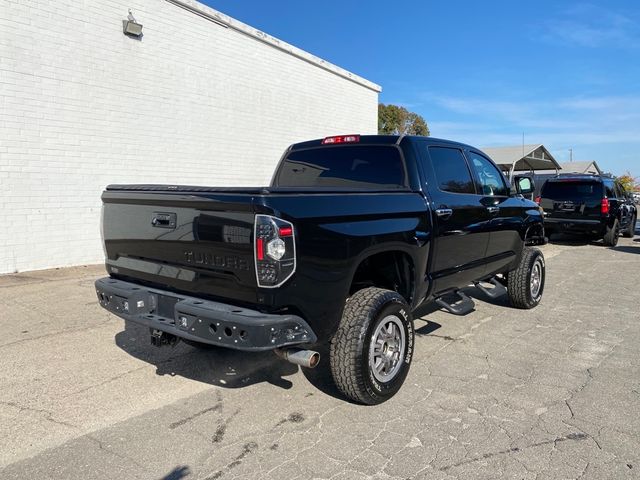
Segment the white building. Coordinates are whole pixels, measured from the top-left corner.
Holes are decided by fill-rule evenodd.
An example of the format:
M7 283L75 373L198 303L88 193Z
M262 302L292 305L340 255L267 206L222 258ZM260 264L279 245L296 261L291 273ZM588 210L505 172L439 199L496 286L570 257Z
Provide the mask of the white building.
M376 133L379 86L192 0L4 0L0 1L0 249L0 273L102 262L99 235L100 193L108 183L166 183L229 186L266 184L285 146L296 141L342 133ZM129 11L143 27L141 39L123 34L123 22Z

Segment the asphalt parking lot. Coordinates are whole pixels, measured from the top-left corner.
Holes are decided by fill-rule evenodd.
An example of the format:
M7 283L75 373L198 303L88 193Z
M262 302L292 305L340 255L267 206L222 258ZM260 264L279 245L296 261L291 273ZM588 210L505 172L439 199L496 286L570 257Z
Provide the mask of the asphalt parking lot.
M185 344L157 349L149 345L148 330L124 323L98 307L92 282L104 273L101 265L0 276L0 315L4 332L0 341L0 479L217 479L292 478L567 479L640 478L640 236L634 239L621 239L617 248L567 241L542 247L547 258L547 284L542 304L531 312L511 309L500 300L490 302L478 292L475 312L463 317L425 310L417 321L416 355L406 384L394 399L376 408L354 405L337 398L332 386L316 375L308 375L270 354L248 354L225 350L199 351Z

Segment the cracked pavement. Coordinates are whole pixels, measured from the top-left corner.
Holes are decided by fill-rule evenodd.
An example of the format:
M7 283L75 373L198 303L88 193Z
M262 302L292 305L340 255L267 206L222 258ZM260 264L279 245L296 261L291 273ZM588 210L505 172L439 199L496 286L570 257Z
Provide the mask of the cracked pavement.
M269 353L250 354L219 349L199 350L185 344L157 349L148 344L148 330L124 322L100 309L95 298L92 280L104 274L101 265L0 276L0 314L5 333L0 340L0 479L253 479L257 478L380 479L608 479L640 478L640 238L621 239L617 248L566 241L542 247L547 259L547 281L541 306L527 312L506 307L505 299L490 300L473 288L467 292L476 298L476 311L461 318L430 308L420 308L416 322L416 355L404 388L389 402L372 408L342 401L321 372L304 372Z

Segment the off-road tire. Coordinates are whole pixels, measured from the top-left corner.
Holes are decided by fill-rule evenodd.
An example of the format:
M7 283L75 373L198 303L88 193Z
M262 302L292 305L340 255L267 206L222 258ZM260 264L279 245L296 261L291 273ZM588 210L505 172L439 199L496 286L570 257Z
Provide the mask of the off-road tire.
M512 306L521 309L531 309L538 305L542 297L545 281L545 263L543 253L537 248L524 247L520 263L516 269L510 272L507 277L507 289L509 298ZM537 290L533 292L532 281L532 275L537 267L540 276Z
M402 296L393 291L370 287L356 292L347 300L339 326L330 343L330 366L333 379L337 387L346 397L355 402L370 405L380 404L392 397L401 387L408 373L413 354L414 344L414 334L413 321L410 308ZM398 359L396 374L387 382L378 381L371 367L369 354L378 326L391 316L396 316L404 332L404 352Z
M624 237L629 238L633 238L635 235L635 230L636 226L637 218L638 217L634 216L631 221L628 227L624 230L623 235Z
M603 242L605 246L615 247L617 245L619 236L619 223L617 219L615 219L613 225L606 227L606 232L603 238Z

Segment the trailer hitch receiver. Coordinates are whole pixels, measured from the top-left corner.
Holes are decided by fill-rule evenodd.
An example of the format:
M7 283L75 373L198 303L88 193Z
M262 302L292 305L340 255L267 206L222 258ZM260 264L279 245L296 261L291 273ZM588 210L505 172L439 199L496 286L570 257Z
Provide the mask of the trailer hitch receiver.
M161 330L155 329L150 329L151 334L150 341L151 339L151 344L157 347L161 347L167 345L174 347L177 343L179 339L177 336L167 333Z

